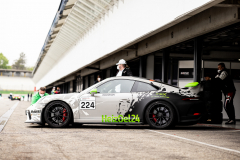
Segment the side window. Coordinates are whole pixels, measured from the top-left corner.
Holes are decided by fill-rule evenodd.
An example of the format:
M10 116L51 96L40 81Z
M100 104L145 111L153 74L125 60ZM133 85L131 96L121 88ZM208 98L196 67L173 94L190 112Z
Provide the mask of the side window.
M143 92L152 91L156 91L157 89L151 85L150 84L137 81L136 81L133 87L132 92Z
M135 81L127 80L113 80L108 82L107 82L98 87L97 90L100 93L130 93L131 90L133 86L134 82Z

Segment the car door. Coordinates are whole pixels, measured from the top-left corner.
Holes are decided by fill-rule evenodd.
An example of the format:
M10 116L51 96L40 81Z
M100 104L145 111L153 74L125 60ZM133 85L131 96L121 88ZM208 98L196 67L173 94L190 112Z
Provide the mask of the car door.
M157 92L157 88L149 83L142 82L138 81L136 81L132 89L133 101L131 113L130 111L129 114L138 115L138 116L142 122L144 118L144 110L146 105L154 99L156 98L154 94L153 93Z
M128 80L122 79L120 80L112 80L105 83L97 87L97 93L93 96L89 93L86 94L81 97L80 102L79 108L80 110L80 121L83 122L93 122L110 123L113 121L105 118L108 117L116 117L120 115L124 115L128 110L130 106L130 103L132 99L131 89L132 89L134 82L133 80ZM86 105L87 101L89 105L87 107ZM93 107L94 103L95 101L95 107ZM85 108L88 107L90 108Z

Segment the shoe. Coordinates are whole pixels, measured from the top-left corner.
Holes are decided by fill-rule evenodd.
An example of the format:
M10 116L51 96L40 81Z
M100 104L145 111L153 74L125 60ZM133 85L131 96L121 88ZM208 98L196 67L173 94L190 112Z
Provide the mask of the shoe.
M226 125L230 124L228 125L232 124L236 124L236 121L234 120L229 120L224 124L228 124Z

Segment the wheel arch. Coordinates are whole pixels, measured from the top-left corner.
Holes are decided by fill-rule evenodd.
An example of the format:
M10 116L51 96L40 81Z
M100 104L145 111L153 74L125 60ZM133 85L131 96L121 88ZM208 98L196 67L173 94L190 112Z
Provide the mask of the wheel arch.
M145 116L145 113L149 105L157 101L167 102L168 103L173 106L175 111L176 111L177 119L178 121L176 122L180 122L180 117L177 107L171 102L167 100L163 99L155 99L147 103L144 109L143 113L142 117L143 115L143 123L147 123Z
M62 100L55 100L48 102L42 110L43 115L42 113L41 116L41 122L44 123L45 123L44 115L45 111L45 109L49 104L53 102L58 102L56 101L64 103L67 105L68 105L69 109L70 108L72 116L72 118L70 122L71 123L69 124L74 123L74 115L72 109L68 103Z

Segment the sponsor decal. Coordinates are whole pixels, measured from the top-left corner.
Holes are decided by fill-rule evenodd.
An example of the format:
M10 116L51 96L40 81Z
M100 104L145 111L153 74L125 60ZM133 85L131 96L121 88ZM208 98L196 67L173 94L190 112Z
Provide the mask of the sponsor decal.
M139 118L137 113L137 115L131 114L133 115L127 114L129 115L124 117L123 115L115 116L113 115L110 117L106 115L104 115L106 116L102 115L102 122L111 123L116 123L123 122L127 123L136 122L140 122L140 118Z
M31 110L31 113L41 113L41 110Z
M157 97L162 98L169 98L167 95L167 93L155 93L157 94L150 96L153 98Z
M95 109L95 97L85 97L81 99L80 104L80 109Z
M189 72L182 72L179 74L184 75L189 75Z

